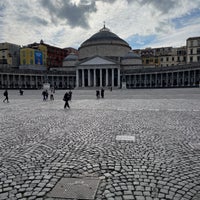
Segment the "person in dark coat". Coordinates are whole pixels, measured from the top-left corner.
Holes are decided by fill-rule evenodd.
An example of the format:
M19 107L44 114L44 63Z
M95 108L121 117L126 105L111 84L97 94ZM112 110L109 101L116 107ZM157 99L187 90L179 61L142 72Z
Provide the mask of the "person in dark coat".
M64 102L65 100L64 109L67 107L70 109L70 107L68 101L70 100L70 96L68 92L66 92L63 98Z
M46 101L46 93L45 89L42 93L43 99L43 101Z
M4 98L3 102L7 101L7 103L9 103L8 92L6 89L4 92L5 100Z
M101 92L101 98L104 98L104 89L102 87Z
M98 100L100 96L100 94L99 90L96 90L96 96Z
M23 96L23 93L24 91L20 88L19 92L21 96L22 94Z

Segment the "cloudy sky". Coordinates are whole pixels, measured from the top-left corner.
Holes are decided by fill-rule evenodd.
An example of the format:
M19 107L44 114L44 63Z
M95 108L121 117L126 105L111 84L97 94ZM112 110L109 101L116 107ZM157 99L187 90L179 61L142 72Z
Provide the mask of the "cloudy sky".
M163 47L168 46L177 47L184 46L188 37L200 36L200 0L19 0L0 0L0 42L8 42L23 45L35 42L39 42L42 38L45 43L63 48L68 47L78 48L83 42L102 28L105 20L106 27L123 39L127 41L133 49L151 47Z

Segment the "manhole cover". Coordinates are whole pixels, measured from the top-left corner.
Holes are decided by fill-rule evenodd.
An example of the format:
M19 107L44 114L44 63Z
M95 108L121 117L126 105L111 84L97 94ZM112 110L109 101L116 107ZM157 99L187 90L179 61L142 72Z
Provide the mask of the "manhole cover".
M95 196L99 183L100 180L97 178L62 178L56 185L53 189L48 195L48 197L71 199L94 200Z
M135 136L125 135L117 135L116 138L117 141L133 141L134 143L135 139Z
M196 150L200 150L200 143L189 143L192 148Z

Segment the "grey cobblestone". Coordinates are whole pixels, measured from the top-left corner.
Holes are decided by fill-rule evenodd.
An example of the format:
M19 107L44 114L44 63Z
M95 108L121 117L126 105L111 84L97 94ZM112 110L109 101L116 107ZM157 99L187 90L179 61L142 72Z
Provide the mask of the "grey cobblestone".
M200 111L200 92L195 88L189 90L185 89L175 90L137 90L115 91L105 94L108 98L95 100L92 91L85 91L83 96L80 91L74 91L76 97L71 103L71 110L62 110L62 102L58 100L43 103L35 90L27 97L11 96L10 104L0 104L0 162L0 200L36 199L53 200L48 195L62 177L99 177L100 183L96 193L95 200L126 200L130 199L137 200L196 200L200 187L200 171L199 160L200 152L190 146L194 143L200 143L199 131L200 127L199 121ZM135 142L116 141L116 135L135 135ZM57 91L57 99L62 99L62 91Z

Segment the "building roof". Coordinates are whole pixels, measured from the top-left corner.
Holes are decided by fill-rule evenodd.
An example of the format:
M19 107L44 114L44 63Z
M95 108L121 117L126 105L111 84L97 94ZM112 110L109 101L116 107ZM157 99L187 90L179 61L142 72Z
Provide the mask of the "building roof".
M63 61L73 61L78 60L78 56L74 53L70 53L69 55L65 57Z
M122 58L125 59L141 59L141 56L137 54L132 51L130 51Z
M107 44L111 45L114 44L123 45L129 47L129 44L118 36L110 31L109 29L105 27L105 24L104 26L100 31L93 35L91 37L81 44L80 48L88 46L101 44L104 43L102 44Z

